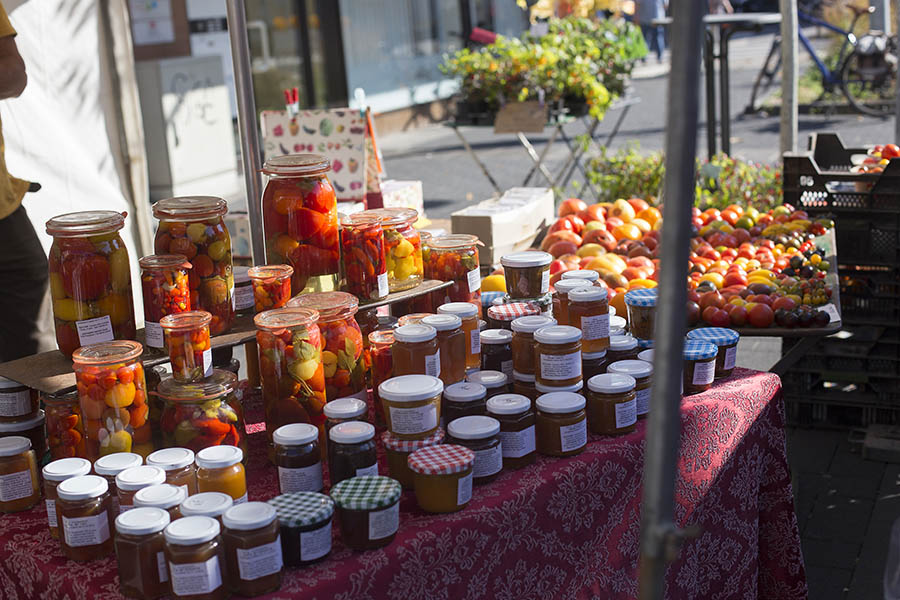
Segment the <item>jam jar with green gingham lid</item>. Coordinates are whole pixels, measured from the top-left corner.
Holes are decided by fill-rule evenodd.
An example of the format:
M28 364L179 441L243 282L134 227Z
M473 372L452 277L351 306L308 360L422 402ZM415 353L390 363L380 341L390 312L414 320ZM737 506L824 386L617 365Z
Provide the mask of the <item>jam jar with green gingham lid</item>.
M475 459L475 452L463 446L454 444L443 444L420 449L410 455L408 461L409 468L414 474L414 486L418 505L422 510L432 513L447 513L459 511L468 504L472 497L473 475Z
M716 345L709 342L697 340L688 340L684 343L683 356L684 363L683 372L683 396L692 395L708 390L711 386L714 379L718 349Z
M687 335L688 340L695 340L708 342L717 346L718 350L715 371L715 379L726 377L730 375L735 367L737 352L737 347L740 337L739 333L733 329L718 327L705 327L689 331Z
M274 507L278 517L284 565L290 567L305 566L324 559L332 550L332 519L334 511L334 501L327 495L315 492L295 492L280 495L267 501Z
M331 497L335 503L341 531L341 538L345 545L355 550L369 550L387 546L392 542L399 527L399 500L403 489L398 481L388 477L368 475L343 480L331 489Z

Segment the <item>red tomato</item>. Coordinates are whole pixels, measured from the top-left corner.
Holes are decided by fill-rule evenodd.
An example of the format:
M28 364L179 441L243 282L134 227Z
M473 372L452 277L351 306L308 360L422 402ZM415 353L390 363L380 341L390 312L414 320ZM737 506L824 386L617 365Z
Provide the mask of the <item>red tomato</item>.
M575 214L587 208L587 204L583 201L577 198L568 198L560 204L558 215L560 217L564 217L571 214Z
M566 218L558 218L554 223L549 229L548 234L553 233L559 231L570 231L574 232L574 228L573 223Z
M753 327L762 328L770 327L774 319L774 313L768 305L764 304L757 304L748 312L748 321Z
M92 300L98 298L104 291L109 283L110 275L109 262L103 257L96 254L70 255L63 260L61 268L64 288L69 296L78 300Z
M329 182L320 180L313 185L312 190L304 195L303 201L304 207L311 209L320 213L329 213L336 203L335 191Z
M306 208L301 208L290 213L289 220L288 233L296 239L303 240L308 239L320 231L326 223L326 216L319 212Z
M572 230L576 233L580 235L584 227L584 221L576 215L570 214L563 218L571 222L572 226Z

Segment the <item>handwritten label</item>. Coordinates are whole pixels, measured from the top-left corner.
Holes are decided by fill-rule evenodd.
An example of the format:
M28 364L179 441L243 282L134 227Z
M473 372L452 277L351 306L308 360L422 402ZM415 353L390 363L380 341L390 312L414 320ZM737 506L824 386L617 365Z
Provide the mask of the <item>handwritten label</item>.
M114 335L109 315L75 322L79 338L79 341L82 346L95 343L110 341L114 340Z
M472 293L481 289L481 284L480 269L476 268L467 272L467 277L469 292Z
M629 401L615 405L615 412L616 428L619 429L631 426L637 422L637 404L635 399L628 400Z
M164 333L160 324L156 322L145 321L145 341L148 346L156 348L164 348Z
M574 352L574 353L559 355L554 355L540 354L540 371L542 379L555 380L565 380L580 377L582 373L581 352Z

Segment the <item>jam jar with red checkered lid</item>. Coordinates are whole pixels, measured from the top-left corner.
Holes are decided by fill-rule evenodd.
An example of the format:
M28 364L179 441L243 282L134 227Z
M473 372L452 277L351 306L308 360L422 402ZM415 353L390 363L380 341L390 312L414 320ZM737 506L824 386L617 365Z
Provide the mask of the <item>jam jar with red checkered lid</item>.
M381 438L385 448L385 452L389 475L400 483L404 489L412 489L414 485L414 474L408 466L408 459L410 455L419 449L440 444L444 441L445 434L443 429L437 429L434 433L425 439L415 440L406 440L398 438L388 431L383 432Z
M510 302L512 303L498 304L487 309L487 319L488 327L492 329L501 329L512 330L511 323L520 317L541 315L541 311L538 303L526 302Z
M472 496L473 473L475 460L475 452L463 446L454 444L441 444L420 449L410 455L408 461L410 470L414 473L414 486L418 505L422 510L432 513L447 513L459 511L467 505Z

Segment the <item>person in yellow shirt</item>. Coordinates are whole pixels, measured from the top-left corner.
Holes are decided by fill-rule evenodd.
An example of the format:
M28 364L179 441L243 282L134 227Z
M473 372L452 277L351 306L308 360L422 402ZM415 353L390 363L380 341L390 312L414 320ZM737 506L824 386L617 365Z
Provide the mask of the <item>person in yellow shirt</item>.
M38 347L37 335L37 323L43 298L48 284L47 260L33 227L22 204L22 199L26 191L40 187L12 176L7 172L1 122L0 125L0 291L0 363L35 353ZM0 4L0 100L17 97L24 91L27 81L25 64L18 50L15 39L16 33L2 4Z

